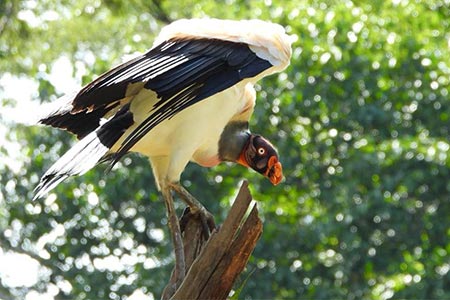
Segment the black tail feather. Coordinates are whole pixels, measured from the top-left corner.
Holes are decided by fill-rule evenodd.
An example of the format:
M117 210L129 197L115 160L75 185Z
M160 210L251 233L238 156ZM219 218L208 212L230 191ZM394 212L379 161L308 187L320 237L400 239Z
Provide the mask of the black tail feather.
M67 152L54 164L50 168L43 176L35 190L35 196L33 200L41 197L47 193L65 179L71 176L82 175L92 168L106 156L111 148L134 122L132 114L128 109L129 105L125 106L111 119L86 136L76 144Z
M48 171L44 174L35 190L35 196L33 200L40 198L47 193L62 181L70 176L79 175L83 174L95 166L100 159L109 151L109 148L103 145L97 137L97 133L95 130L80 141L60 158L56 163L52 165Z

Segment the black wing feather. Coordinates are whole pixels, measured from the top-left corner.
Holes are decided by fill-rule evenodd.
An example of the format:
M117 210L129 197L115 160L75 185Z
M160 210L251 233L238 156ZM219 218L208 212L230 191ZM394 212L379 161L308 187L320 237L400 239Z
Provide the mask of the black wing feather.
M85 135L98 127L100 119L108 110L112 106L127 95L127 89L132 83L142 82L144 88L153 90L159 98L151 115L140 124L125 140L113 158L115 163L126 153L146 134L153 128L163 121L174 116L178 112L200 101L226 89L246 78L252 78L272 66L269 62L256 56L245 43L238 43L215 39L197 38L199 39L172 39L162 43L141 56L134 59L107 72L82 89L72 101L73 110L63 116L54 116L48 124L58 127L67 129L79 135ZM79 124L86 124L78 127L72 123L74 119Z
M187 52L186 56L192 55L192 63L177 69L174 73L177 74L181 68L185 73L187 69L190 76L177 85L170 84L173 82L166 83L165 79L170 77L171 72L164 73L161 77L158 77L146 83L145 87L155 91L161 99L155 106L156 110L150 117L145 120L127 137L113 159L113 163L117 162L125 154L148 132L164 120L172 117L180 111L196 103L230 87L243 79L253 77L272 66L269 62L258 57L250 50L246 44L235 43L223 41L217 41L221 47L206 40L198 40L199 43L208 43L207 47L202 48L206 51L200 58L205 63L201 64L196 59L199 54ZM239 56L244 57L238 65L236 65ZM185 50L194 48L189 48L185 45ZM235 51L241 55L234 55ZM228 61L229 57L231 60L231 65ZM212 51L216 48L216 52Z

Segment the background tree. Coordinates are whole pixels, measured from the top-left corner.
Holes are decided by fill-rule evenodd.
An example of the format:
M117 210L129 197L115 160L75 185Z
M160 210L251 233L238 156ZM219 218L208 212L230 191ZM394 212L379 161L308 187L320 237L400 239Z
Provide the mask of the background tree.
M41 293L60 299L123 299L137 292L158 298L168 278L173 261L163 205L154 186L151 171L146 160L136 155L129 155L110 173L105 174L106 166L101 166L81 177L68 180L42 201L30 202L40 175L73 144L74 138L58 130L21 124L13 121L26 119L35 113L33 104L54 101L64 90L58 77L67 76L80 86L132 55L149 49L161 26L174 19L206 16L235 19L259 18L281 23L296 39L291 65L285 73L262 80L252 127L277 143L284 166L286 181L276 188L251 172L237 166L222 165L209 170L191 164L182 177L184 185L213 212L219 223L226 215L240 178L248 178L264 219L264 233L242 279L238 298L310 298L319 299L342 298L450 298L449 262L450 166L449 148L450 10L447 1L372 1L365 3L346 1L284 1L279 0L181 1L27 1L8 0L0 2L0 87L3 91L0 127L0 254L20 253L32 258L40 265L37 281L19 286L7 278L8 270L0 269L0 298L20 298ZM36 86L31 100L10 98L8 92Z

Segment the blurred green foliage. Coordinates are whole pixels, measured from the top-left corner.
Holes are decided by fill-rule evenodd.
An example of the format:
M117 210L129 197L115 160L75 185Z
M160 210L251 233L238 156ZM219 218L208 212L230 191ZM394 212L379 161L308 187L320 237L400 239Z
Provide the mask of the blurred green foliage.
M282 24L297 40L293 45L292 63L286 72L264 79L258 87L258 103L252 122L253 131L263 133L277 145L285 170L286 181L275 187L253 172L227 164L209 170L190 164L183 176L183 184L207 206L220 222L226 215L240 178L247 178L264 220L264 233L242 277L243 286L237 285L241 299L331 299L450 298L449 262L450 244L450 157L449 152L450 10L448 0L339 1L230 0L142 1L23 1L8 0L0 2L0 67L2 73L34 79L40 84L36 101L53 101L58 90L47 78L53 63L63 55L73 63L72 76L81 86L119 62L123 56L148 49L162 25L174 19L206 16L235 19L260 18ZM29 287L0 285L0 296L23 297L32 291L53 291L57 299L124 299L136 290L158 298L169 276L173 261L166 223L164 206L154 186L150 168L145 158L130 154L112 172L105 174L106 166L100 166L82 177L68 180L42 201L30 202L39 177L75 140L67 134L53 129L2 122L7 126L6 141L0 148L0 245L3 252L25 253L40 262L42 275L36 285ZM1 99L3 107L13 106L17 99Z

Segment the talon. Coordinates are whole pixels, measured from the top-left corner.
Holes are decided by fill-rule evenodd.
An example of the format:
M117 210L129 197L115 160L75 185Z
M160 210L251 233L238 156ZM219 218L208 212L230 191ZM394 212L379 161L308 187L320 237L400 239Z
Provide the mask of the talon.
M202 233L206 240L208 240L210 235L216 228L214 218L212 214L205 209L200 209L193 211L190 207L186 207L179 221L181 232L185 232L184 231L191 216L196 219L200 221L202 228Z
M171 183L170 186L181 198L188 206L190 208L188 212L184 211L187 214L197 215L199 217L203 227L203 233L206 240L209 238L210 234L216 228L214 220L213 215L205 209L203 205L197 200L184 188L180 184L176 183ZM185 223L179 226L186 226L186 225ZM179 221L186 222L184 219Z
M181 233L184 233L186 227L189 219L189 215L193 214L191 212L191 211L190 207L186 207L181 216L179 220L179 224Z
M210 236L210 235L215 229L215 223L213 215L205 209L204 209L197 211L198 217L199 217L202 224L203 230L203 234L206 240L208 240Z
M217 229L213 216L211 214L211 218L207 219L207 224L211 233L215 230Z

